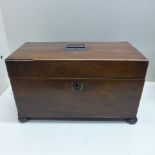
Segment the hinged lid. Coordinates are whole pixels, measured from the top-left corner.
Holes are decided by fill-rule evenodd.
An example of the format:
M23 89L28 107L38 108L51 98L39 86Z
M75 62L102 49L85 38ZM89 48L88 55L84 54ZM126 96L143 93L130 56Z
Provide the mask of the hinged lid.
M130 44L126 42L114 42L110 43L92 42L80 43L82 42L74 43L69 43L65 42L57 43L43 42L39 43L38 41L33 43L26 43L10 55L6 60L7 67L8 71L10 77L26 77L57 78L118 78L120 79L125 78L144 79L145 77L148 61L141 53Z
M127 42L106 42L108 43L102 42L87 42L83 43L79 42L78 43L56 42L28 42L19 48L8 57L7 60L58 60L96 60L94 61L100 60L104 60L121 61L119 60L128 61L146 61L146 58L136 49L130 44Z

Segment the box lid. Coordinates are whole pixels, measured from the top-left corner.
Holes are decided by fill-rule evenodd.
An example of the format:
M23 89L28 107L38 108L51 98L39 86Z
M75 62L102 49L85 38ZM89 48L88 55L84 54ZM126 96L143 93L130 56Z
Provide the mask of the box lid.
M65 42L59 43L54 43L44 42L40 43L36 42L37 43L26 43L9 56L6 60L7 69L8 71L9 77L14 78L24 77L43 78L97 78L133 79L144 79L145 77L148 64L148 60L136 49L130 44L126 42L101 43L93 42L82 43L78 42L79 43L69 43Z
M147 59L135 48L129 43L127 42L75 42L77 43L69 42L27 42L10 55L7 59L8 60L30 60L28 59L35 60L112 60L116 60L139 61L147 61Z

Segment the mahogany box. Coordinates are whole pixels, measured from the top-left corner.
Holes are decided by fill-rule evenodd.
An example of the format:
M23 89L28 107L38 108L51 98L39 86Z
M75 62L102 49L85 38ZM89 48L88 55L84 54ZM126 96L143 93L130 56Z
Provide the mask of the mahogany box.
M83 42L85 43L77 42L76 43L70 42L28 42L19 48L6 59L6 64L18 112L19 121L24 122L30 119L48 119L91 120L124 120L132 124L136 123L137 119L137 113L144 84L148 64L148 60L135 48L129 42Z

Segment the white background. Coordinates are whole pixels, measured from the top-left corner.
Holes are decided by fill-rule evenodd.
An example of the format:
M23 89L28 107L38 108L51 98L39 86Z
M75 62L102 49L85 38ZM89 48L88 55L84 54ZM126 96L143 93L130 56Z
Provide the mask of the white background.
M10 50L11 52L22 44L27 41L125 41L129 41L148 57L150 61L149 71L147 76L147 80L155 80L155 74L154 70L155 62L155 4L155 0L116 0L118 1L110 0L39 0L0 0L0 8L2 12L5 28ZM12 92L10 86L0 97L0 155L39 155L43 154L48 155L56 155L60 154L67 155L84 155L88 154L103 155L155 155L155 103L154 93L155 91L155 83L146 83L138 114L139 122L135 125L131 125L121 122L75 122L53 121L33 121L23 124L18 123L17 116L17 112Z
M8 44L5 32L4 24L3 23L3 19L0 11L0 57L2 56L2 58L0 58L0 95L1 94L9 84L9 81L6 69L5 60L6 57L8 56L9 52Z
M155 0L0 0L0 8L2 12L5 27L8 41L11 52L22 44L27 41L129 41L136 47L145 55L147 56L150 61L149 70L148 69L147 80L155 81L155 73L154 69L155 63L154 59L155 59Z

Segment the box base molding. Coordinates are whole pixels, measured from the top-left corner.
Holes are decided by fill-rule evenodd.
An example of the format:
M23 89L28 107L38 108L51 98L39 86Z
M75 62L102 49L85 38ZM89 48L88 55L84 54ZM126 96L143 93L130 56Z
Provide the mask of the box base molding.
M129 124L136 124L138 120L137 117L129 118L38 118L34 117L36 118L30 117L24 117L18 116L18 118L19 122L24 123L29 121L30 120L52 120L57 121L55 120L70 121L76 121L74 120L79 121L124 121L128 123Z

